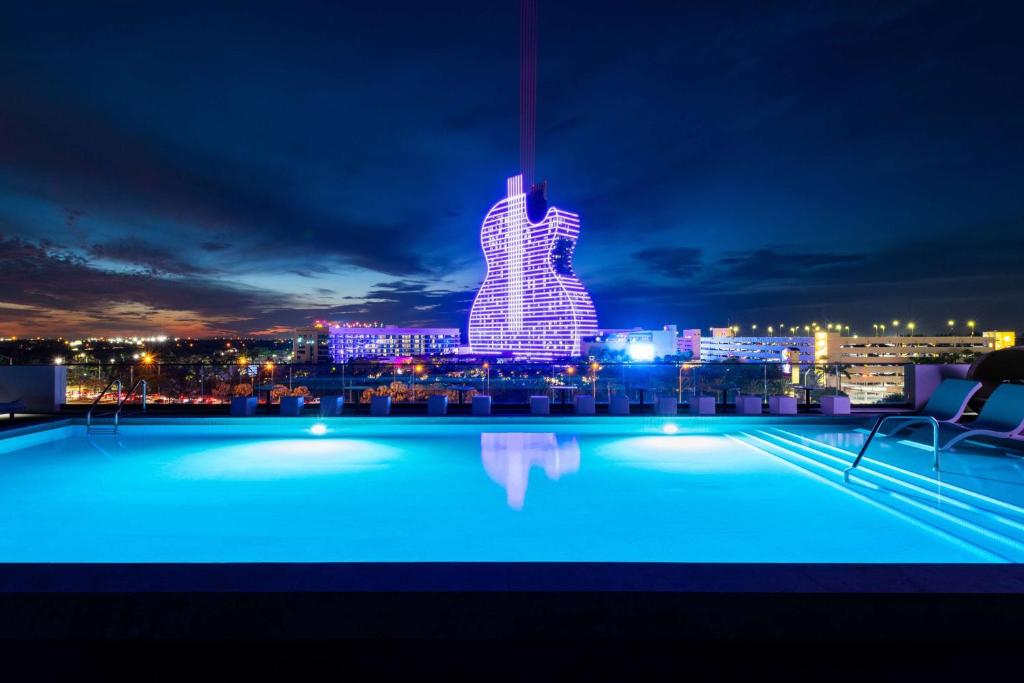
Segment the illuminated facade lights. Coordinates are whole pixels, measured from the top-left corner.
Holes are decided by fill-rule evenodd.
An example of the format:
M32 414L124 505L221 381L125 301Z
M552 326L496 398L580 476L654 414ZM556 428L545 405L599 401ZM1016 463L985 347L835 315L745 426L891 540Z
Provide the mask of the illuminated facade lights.
M393 358L407 356L430 356L454 354L460 343L460 331L456 328L418 328L330 326L329 331L330 362L341 363L355 358L370 359Z
M534 224L529 218L522 176L518 175L507 180L507 196L492 207L484 219L481 230L481 244L487 264L487 274L472 305L468 327L470 348L477 353L510 353L519 358L546 360L580 355L580 337L593 336L598 333L596 313L590 297L573 270L572 259L580 228L578 215L552 207L547 209L542 220Z

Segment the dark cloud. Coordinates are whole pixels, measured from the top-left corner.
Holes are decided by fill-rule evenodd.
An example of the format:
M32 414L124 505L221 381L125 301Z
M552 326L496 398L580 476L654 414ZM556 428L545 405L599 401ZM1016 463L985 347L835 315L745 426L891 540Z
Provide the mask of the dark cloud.
M715 277L737 284L746 283L763 283L767 281L782 280L796 281L811 280L821 277L823 273L862 264L867 257L861 253L810 252L796 246L771 246L744 252L729 252L717 261Z
M198 267L195 262L181 257L170 249L138 240L129 240L123 239L99 244L93 244L88 247L88 254L93 257L140 267L154 274L192 275L205 271Z
M447 289L428 286L421 282L393 281L378 284L367 293L362 303L339 306L331 309L331 314L344 319L369 321L380 320L401 320L411 325L432 326L445 326L463 328L476 290Z
M1024 251L1024 221L976 227L959 233L851 254L835 254L774 248L732 252L720 260L707 265L695 279L667 284L654 279L621 281L595 288L594 295L603 324L612 327L640 324L655 325L678 321L685 325L704 326L732 321L801 324L815 320L843 320L869 329L871 322L893 319L916 320L922 330L944 330L946 319L975 319L994 329L1003 320L1024 320L1024 272L1011 266ZM968 245L962 235L974 235Z
M141 272L114 272L92 267L87 260L70 253L58 245L33 243L20 238L0 235L0 302L7 305L2 314L6 326L33 330L42 323L58 324L67 333L89 333L92 323L104 332L115 332L126 327L141 331L160 331L187 318L203 321L194 328L208 331L246 329L271 309L280 309L286 299L274 293L250 288L233 287L219 281L195 277L176 278Z
M702 265L702 249L690 247L654 247L633 252L632 256L651 272L657 273L671 278L684 279L693 277Z

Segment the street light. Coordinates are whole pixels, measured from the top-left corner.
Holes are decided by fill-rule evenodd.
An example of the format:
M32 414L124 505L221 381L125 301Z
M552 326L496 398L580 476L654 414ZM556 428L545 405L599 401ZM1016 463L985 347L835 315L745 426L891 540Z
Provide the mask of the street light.
M974 336L975 321L971 320L970 319L967 323L967 324L970 330L970 336Z
M910 336L913 336L916 325L914 322L910 322L906 324L908 328L910 333Z

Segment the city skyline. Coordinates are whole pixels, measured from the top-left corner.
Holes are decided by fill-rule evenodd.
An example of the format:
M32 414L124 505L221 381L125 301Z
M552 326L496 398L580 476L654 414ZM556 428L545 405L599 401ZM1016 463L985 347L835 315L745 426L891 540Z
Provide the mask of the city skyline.
M0 29L0 86L6 94L0 127L0 336L97 336L124 332L192 336L280 334L315 318L389 321L393 324L466 329L469 307L485 272L479 249L479 221L494 200L494 187L517 168L517 3L365 8L257 6L247 12L185 4L169 15L152 8L88 8L69 4L12 7ZM864 334L882 319L909 320L940 334L947 319L977 319L979 329L1017 329L1024 318L1024 279L1017 260L1024 244L1024 199L1015 188L1024 162L1020 48L1010 20L980 4L958 7L920 1L895 7L819 7L795 11L740 3L733 12L711 12L712 5L620 5L555 3L541 7L537 149L538 178L548 178L550 202L577 210L586 228L574 256L575 269L590 291L604 327L709 326L736 321L842 320Z

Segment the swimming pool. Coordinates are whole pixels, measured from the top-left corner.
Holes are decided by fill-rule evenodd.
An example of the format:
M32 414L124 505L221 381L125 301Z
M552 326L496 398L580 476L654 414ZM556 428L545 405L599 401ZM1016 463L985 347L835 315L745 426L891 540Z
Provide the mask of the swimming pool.
M775 563L1014 563L1024 559L1024 510L1014 496L1020 459L1001 457L995 467L1010 468L1000 489L991 489L952 459L945 474L928 470L929 453L906 444L883 444L848 484L841 475L864 437L860 421L769 418L386 418L151 419L123 424L119 434L86 434L83 425L64 425L0 440L0 563L472 562Z

